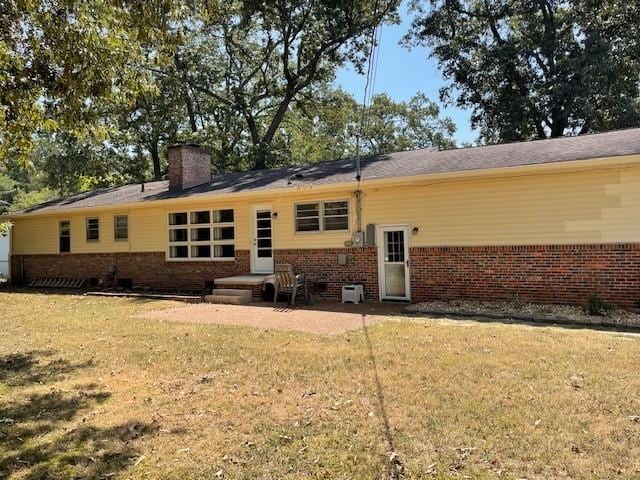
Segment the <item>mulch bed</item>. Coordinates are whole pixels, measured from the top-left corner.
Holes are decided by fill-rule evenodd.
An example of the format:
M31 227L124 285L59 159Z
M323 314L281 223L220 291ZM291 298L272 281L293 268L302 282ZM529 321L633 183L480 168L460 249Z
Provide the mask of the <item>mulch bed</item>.
M539 304L522 302L461 300L452 300L448 301L432 301L406 306L405 311L412 313L442 316L482 317L493 319L509 319L538 322L611 327L626 329L640 329L640 314L635 312L621 309L615 309L602 316L588 315L582 307L566 305Z

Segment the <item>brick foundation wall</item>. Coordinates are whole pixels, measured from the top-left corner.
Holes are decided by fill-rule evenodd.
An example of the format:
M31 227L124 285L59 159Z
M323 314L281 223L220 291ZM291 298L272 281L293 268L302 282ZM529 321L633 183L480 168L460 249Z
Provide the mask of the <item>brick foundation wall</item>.
M412 302L434 299L520 299L528 301L550 303L584 304L588 296L595 293L614 304L627 307L637 307L640 299L640 244L603 244L595 245L509 246L483 247L414 247L410 249ZM250 251L237 249L235 262L167 262L164 253L122 253L100 254L32 255L11 257L14 281L20 281L20 260L24 262L25 283L37 277L76 277L104 279L107 286L115 286L117 278L130 278L136 286L145 285L155 289L170 290L202 290L216 278L245 274L250 271ZM378 301L377 247L360 248L274 250L274 263L290 263L294 269L327 284L326 297L340 298L342 284L363 283L367 301ZM346 254L346 266L338 264L338 254ZM108 275L110 265L116 265L115 279Z
M369 301L377 301L379 297L378 288L377 247L368 247L364 248L309 249L274 250L274 263L290 263L296 273L302 272L318 281L327 282L327 289L326 296L334 298L340 298L342 285L352 283L363 283L365 292L365 299ZM338 254L345 254L347 258L347 265L338 265Z
M591 294L597 294L611 303L627 307L637 307L640 299L640 244L602 244L594 245L509 246L483 247L460 247L410 248L410 255L412 264L411 275L412 301L417 302L433 299L512 299L516 297L527 301L547 303L562 303L583 305Z
M27 283L36 278L46 277L59 278L91 278L102 279L107 287L115 286L118 279L132 279L134 286L147 286L154 289L165 290L204 290L216 278L245 274L249 271L249 250L235 250L235 260L230 261L190 262L167 262L164 252L138 253L73 254L51 255L25 255L12 257L12 271L14 283ZM116 271L115 276L109 274L110 268L115 265ZM20 278L20 271L24 271L24 278Z

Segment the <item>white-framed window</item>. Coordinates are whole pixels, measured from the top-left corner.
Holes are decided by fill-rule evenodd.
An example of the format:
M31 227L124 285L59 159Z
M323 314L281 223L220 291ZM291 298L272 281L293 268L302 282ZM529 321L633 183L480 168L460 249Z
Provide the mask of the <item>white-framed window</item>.
M59 253L69 253L71 250L71 235L70 220L63 220L59 222Z
M99 217L90 217L86 219L86 240L89 242L95 242L99 241Z
M168 258L172 260L233 260L235 255L235 234L234 209L220 209L218 210L205 210L174 212L168 214Z
M348 200L333 200L335 201L312 202L299 203L295 204L295 229L296 233L300 233L330 231L348 231L349 227L349 204Z
M115 215L114 218L114 240L119 241L123 241L128 240L128 215Z

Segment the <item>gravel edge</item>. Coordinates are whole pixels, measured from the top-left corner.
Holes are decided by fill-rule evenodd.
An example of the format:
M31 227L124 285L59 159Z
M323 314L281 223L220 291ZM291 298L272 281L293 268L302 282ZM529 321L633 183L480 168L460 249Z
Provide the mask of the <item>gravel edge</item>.
M444 317L476 319L481 320L511 320L534 323L565 325L588 328L589 327L612 329L624 331L640 332L640 326L617 323L604 317L594 317L594 321L590 323L584 322L562 317L540 316L533 316L514 314L498 314L487 312L473 312L461 310L421 310L423 311L410 310L408 306L403 311L411 316L420 317Z

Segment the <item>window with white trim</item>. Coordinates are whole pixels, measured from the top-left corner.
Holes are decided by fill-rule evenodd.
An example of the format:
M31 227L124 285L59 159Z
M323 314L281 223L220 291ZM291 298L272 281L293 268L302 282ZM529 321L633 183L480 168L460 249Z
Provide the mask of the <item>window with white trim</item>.
M64 220L59 222L59 249L60 253L69 253L71 250L71 242L70 221Z
M220 210L202 210L186 212L176 212L170 213L168 218L169 230L169 241L168 258L173 259L187 259L198 260L225 259L232 260L235 255L235 236L234 209L222 209Z
M349 206L347 200L301 203L295 205L295 230L297 233L330 231L346 231L349 227Z
M86 219L86 240L88 241L95 242L99 241L99 218L95 217L91 217Z
M128 215L118 215L114 217L114 240L121 241L128 240Z

